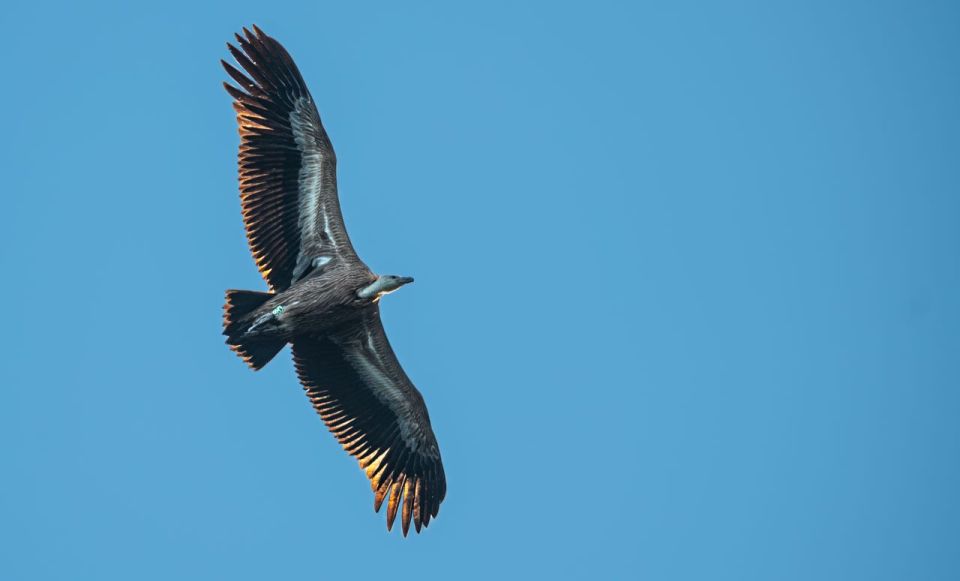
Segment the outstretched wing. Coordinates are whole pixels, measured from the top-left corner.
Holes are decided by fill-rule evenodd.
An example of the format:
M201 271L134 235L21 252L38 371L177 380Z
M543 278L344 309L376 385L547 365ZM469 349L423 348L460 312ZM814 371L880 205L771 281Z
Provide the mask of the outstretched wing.
M387 499L387 528L391 528L400 507L403 535L408 533L411 517L417 532L438 514L439 506L445 495L446 482L438 445L432 430L423 398L403 371L387 340L380 318L378 306L370 308L362 321L329 336L296 338L293 343L293 356L298 375L315 408L346 451L356 457L370 480L375 496L375 512Z
M261 274L275 292L284 290L308 271L314 263L349 255L356 257L344 227L337 192L335 154L314 102L292 58L278 42L254 26L254 33L244 28L243 35L236 35L239 49L228 43L228 48L247 75L224 61L223 66L240 88L224 83L225 88L233 98L241 140L239 154L239 174L243 216L250 248Z

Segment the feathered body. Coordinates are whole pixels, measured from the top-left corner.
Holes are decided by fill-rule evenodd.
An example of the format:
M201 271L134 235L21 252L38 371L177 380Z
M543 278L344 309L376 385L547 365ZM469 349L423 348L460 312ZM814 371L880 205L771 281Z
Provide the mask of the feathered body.
M235 345L260 339L283 339L288 342L298 335L327 332L344 324L354 323L362 318L364 309L376 307L375 302L379 297L363 298L358 295L359 291L375 282L378 277L365 268L357 268L353 265L338 264L326 269L321 273L297 282L287 290L273 294L257 308L235 321L238 325L228 335L228 344ZM256 321L263 321L251 330Z

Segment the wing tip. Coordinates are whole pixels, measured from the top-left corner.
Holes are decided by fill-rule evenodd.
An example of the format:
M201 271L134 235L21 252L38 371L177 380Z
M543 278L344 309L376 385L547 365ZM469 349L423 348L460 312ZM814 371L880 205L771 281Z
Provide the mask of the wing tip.
M409 476L401 474L394 479L388 480L375 490L374 511L379 513L384 501L387 500L386 525L390 533L399 515L400 519L402 537L408 537L411 527L418 534L429 525L431 520L437 516L445 487L444 483L435 481L427 476Z

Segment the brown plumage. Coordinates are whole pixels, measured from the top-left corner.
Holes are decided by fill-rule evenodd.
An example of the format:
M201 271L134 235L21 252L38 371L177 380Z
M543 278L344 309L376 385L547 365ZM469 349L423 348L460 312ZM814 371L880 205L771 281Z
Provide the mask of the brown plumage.
M423 398L403 371L388 341L380 319L379 299L413 280L407 277L375 275L356 255L343 224L336 184L336 157L313 100L292 58L278 42L255 27L236 36L239 47L227 46L244 72L223 61L223 67L239 87L223 83L233 98L241 140L239 158L241 204L250 250L271 292L228 290L224 310L224 333L231 348L255 370L263 367L289 342L292 346L296 372L317 412L347 452L355 456L372 484L377 512L386 500L388 530L400 511L404 536L412 523L418 532L436 516L447 489L442 463Z

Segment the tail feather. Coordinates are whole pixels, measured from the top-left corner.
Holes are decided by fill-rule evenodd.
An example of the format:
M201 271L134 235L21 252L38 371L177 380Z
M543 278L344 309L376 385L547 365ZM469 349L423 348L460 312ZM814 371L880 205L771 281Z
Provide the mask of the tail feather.
M227 290L224 308L223 333L227 338L226 342L253 370L259 370L269 362L285 345L286 341L282 339L259 337L245 337L244 334L250 323L248 316L271 298L274 294L261 292L240 290Z

